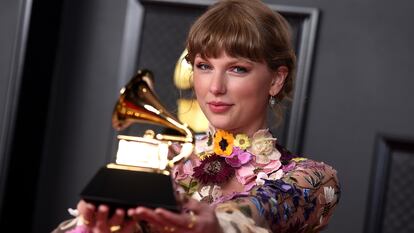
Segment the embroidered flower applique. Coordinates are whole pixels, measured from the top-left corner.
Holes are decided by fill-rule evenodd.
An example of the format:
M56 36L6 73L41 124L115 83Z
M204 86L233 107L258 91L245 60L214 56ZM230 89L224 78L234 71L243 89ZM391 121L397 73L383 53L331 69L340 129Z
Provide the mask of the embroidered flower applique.
M280 179L283 175L284 174L283 170L280 169L273 173L269 176L265 173L263 172L259 172L255 181L257 185L261 186L265 184L265 180L275 180Z
M319 219L320 224L324 224L325 221L327 224L328 218L325 217L327 217L330 210L334 204L334 200L336 199L335 189L331 186L324 186L323 188L324 194L323 192L324 198L320 199L321 200L321 204L323 204L322 211L322 213Z
M214 135L214 153L216 153L218 155L226 157L230 155L232 155L231 154L233 150L234 139L233 134L230 133L220 129L216 131Z
M202 201L206 201L209 203L211 203L215 201L222 196L222 194L221 187L217 185L211 186L212 185L208 185L202 187L199 193L200 199Z
M279 160L275 160L265 165L254 164L253 162L247 164L243 166L236 170L236 177L239 182L244 185L245 189L244 191L248 191L256 184L255 180L257 176L260 172L267 174L273 173L281 168L281 163Z
M253 135L251 142L251 147L247 148L247 152L248 151L256 156L255 158L256 163L261 164L267 164L271 162L273 160L279 160L281 155L279 151L276 149L275 145L276 139L272 137L267 128L263 130L260 130Z
M251 146L250 141L247 135L245 134L237 134L235 139L234 142L234 146L238 147L239 148L244 150Z
M335 189L333 187L329 186L330 187L324 187L324 190L325 202L328 204L332 203L335 198Z
M228 157L225 158L226 163L235 168L241 167L243 165L249 162L252 158L252 154L237 147L234 147L233 150L232 154Z
M306 161L307 159L308 158L300 157L295 157L297 158L292 158L293 161L296 162Z
M201 161L201 164L193 169L194 170L193 177L203 184L219 184L223 183L227 181L234 176L234 168L225 162L225 158L220 156L211 156Z
M200 163L198 160L192 161L194 160L186 160L182 166L174 166L172 174L173 178L174 179L180 181L178 180L182 180L192 176L194 172L193 168L200 165Z
M258 173L261 172L268 174L272 173L281 168L281 164L280 160L281 154L276 147L276 138L273 138L268 129L259 130L250 138L245 134L238 134L234 137L232 133L227 132L223 130L217 129L214 134L209 133L209 138L213 138L214 141L208 140L207 144L213 145L213 150L199 153L198 155L201 161L200 165L194 168L194 178L198 180L201 184L220 184L227 181L236 174L238 181L244 185L249 189L255 185L255 180Z

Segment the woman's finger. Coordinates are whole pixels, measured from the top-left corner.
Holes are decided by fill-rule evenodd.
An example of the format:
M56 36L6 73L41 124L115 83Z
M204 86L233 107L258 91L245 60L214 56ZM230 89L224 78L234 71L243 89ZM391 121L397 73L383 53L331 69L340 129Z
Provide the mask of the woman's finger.
M77 208L81 216L82 220L85 225L92 225L94 224L95 206L82 200L78 202Z
M108 222L109 226L118 226L122 224L124 220L125 215L125 211L121 209L116 209L115 213L113 215L109 220Z
M98 210L96 213L96 225L99 229L103 230L107 228L108 226L107 221L109 209L106 205L99 205Z
M155 210L155 212L159 217L164 224L164 225L169 226L175 226L181 228L187 228L190 222L190 215L188 214L177 214L164 209L159 208Z
M165 225L163 221L160 217L155 214L154 210L143 207L139 207L134 210L133 219L138 222L142 222L147 223L145 224L151 228L150 232L163 232L163 228Z
M157 226L163 225L163 224L159 216L151 209L150 209L143 207L140 207L136 208L134 213L133 215L133 219L135 220L139 220L139 221L143 220L154 225L159 225Z

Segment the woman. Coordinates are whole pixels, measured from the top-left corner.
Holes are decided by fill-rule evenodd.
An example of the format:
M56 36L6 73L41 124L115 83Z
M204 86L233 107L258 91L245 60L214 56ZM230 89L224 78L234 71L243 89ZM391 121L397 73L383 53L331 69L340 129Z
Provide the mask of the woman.
M335 170L327 165L294 155L276 143L276 140L266 128L266 114L268 105L277 109L277 103L289 96L292 87L295 56L291 45L288 24L280 15L274 12L259 0L224 0L215 4L194 23L189 33L187 41L187 61L192 64L194 88L198 101L211 126L211 131L197 141L196 153L182 164L176 166L173 173L178 192L184 196L182 213L173 213L163 209L150 210L141 206L127 211L117 210L115 214L108 218L108 208L104 206L95 207L82 201L77 205L80 216L72 222L78 226L65 232L141 232L136 221L147 221L149 228L145 231L162 232L318 232L325 227L339 199L340 190ZM65 231L65 226L56 231Z

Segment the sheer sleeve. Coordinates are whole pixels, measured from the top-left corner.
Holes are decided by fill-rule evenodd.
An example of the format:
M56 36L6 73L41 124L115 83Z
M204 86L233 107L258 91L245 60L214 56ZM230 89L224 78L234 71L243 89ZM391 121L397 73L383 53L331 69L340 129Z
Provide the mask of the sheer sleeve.
M283 167L284 173L280 179L264 179L263 183L258 182L259 185L255 186L250 192L236 196L232 199L216 205L216 214L225 233L226 232L318 232L326 226L333 211L339 200L340 194L340 188L336 172L331 166L318 162L302 158L291 159L291 162Z

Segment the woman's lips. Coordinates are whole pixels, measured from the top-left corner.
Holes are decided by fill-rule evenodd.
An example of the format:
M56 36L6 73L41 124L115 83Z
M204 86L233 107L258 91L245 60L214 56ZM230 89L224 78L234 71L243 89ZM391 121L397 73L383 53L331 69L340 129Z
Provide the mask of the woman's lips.
M209 102L207 103L211 112L216 113L223 113L229 110L233 105L234 104L231 104L223 102L216 102L212 101L214 102Z

